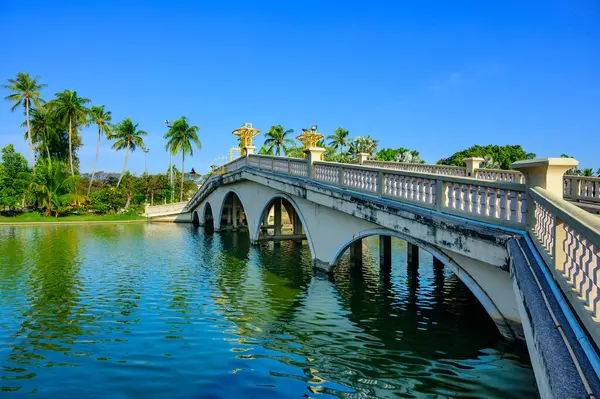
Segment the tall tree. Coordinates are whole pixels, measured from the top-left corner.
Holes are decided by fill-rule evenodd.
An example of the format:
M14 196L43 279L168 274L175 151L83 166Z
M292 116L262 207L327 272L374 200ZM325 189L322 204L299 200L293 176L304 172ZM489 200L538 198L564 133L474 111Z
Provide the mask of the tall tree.
M125 148L126 152L124 167L117 183L117 187L119 186L126 170L129 151L135 151L136 147L145 148L142 136L147 135L147 132L138 129L139 124L134 124L129 117L113 126L111 138L118 140L113 144L112 148L118 151Z
M16 79L9 79L7 84L3 86L13 93L4 98L14 103L10 111L14 111L18 106L23 105L25 109L27 128L28 143L30 148L30 160L32 169L34 169L33 145L32 144L30 124L30 110L33 102L36 107L43 103L43 101L40 97L40 89L48 85L38 83L39 76L31 78L29 73L17 73Z
M111 112L104 109L104 105L100 106L92 106L90 110L90 118L88 123L95 123L98 128L98 137L96 153L93 169L88 188L87 195L89 196L94 178L95 173L98 159L99 155L99 151L102 133L109 137L111 133L110 123L112 119Z
M333 134L328 136L327 139L331 140L330 145L337 150L339 147L340 151L340 154L342 154L344 147L349 144L349 132L341 127L340 127L335 130Z
M84 106L91 101L86 98L78 97L76 91L69 90L65 90L62 92L55 94L55 99L51 101L52 107L56 114L64 123L68 122L69 162L72 177L74 176L73 155L72 147L73 135L73 128L77 129L80 126L86 123L89 110ZM74 134L78 134L76 130Z
M201 147L201 144L197 134L200 129L198 126L190 126L186 117L183 116L174 122L169 130L164 137L168 140L165 149L175 156L180 150L182 153L182 165L181 178L180 201L183 201L184 185L184 166L185 154L193 155L193 144L195 144L200 151Z
M47 158L51 158L50 147L49 142L59 139L57 131L58 127L53 113L49 109L48 105L40 105L37 107L32 109L31 114L31 139L34 145L37 145L36 151L41 155L45 150Z
M266 139L264 145L268 147L268 151L274 151L278 157L281 153L282 148L284 152L284 155L288 147L286 146L294 145L294 141L286 136L293 134L294 130L292 129L284 129L284 127L280 125L273 125L265 135Z

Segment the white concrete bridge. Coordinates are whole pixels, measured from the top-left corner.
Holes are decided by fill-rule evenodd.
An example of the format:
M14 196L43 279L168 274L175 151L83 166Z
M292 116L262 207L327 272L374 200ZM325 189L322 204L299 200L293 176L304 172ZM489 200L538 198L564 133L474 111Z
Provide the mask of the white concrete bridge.
M248 229L251 242L292 240L308 242L316 269L331 273L347 248L356 264L362 257L362 238L375 235L380 237L380 261L383 272L389 271L391 263L391 236L407 240L409 267L418 267L419 250L430 252L438 263L449 267L470 288L507 339L527 341L541 397L574 398L600 397L598 345L600 341L600 218L567 201L563 197L590 203L600 202L600 178L563 178L564 172L577 164L574 159L555 158L516 162L513 167L521 172L478 169L478 159L468 160L466 168L375 162L362 157L359 165L340 164L320 161L321 148L309 148L305 159L253 155L249 154L224 166L225 174L214 174L182 209L156 219L200 224L217 230Z

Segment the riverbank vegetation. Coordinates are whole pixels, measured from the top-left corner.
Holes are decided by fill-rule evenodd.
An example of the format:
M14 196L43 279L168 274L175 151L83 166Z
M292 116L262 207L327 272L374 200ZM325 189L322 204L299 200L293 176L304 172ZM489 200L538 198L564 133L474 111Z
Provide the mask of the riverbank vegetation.
M129 154L137 149L146 150L144 139L147 133L129 117L113 124L111 112L102 105L91 105L91 100L81 96L75 90L63 90L47 100L42 97L42 91L47 85L40 82L39 77L32 77L27 73L18 73L15 79L10 79L4 86L10 93L4 98L10 102L12 111L22 110L24 117L22 125L25 131L24 137L29 147L29 161L10 144L3 148L0 165L0 211L4 216L19 219L54 217L101 218L108 219L140 214L145 203L164 203L190 197L197 189L197 184L202 177L194 172L186 176L183 169L185 154L191 154L192 145L200 146L197 126L189 126L185 117L175 121L165 136L168 142L166 149L174 155L182 154L181 172L174 167L163 174L134 176L127 169ZM96 171L100 144L102 136L113 142L112 149L124 152L124 165L120 174ZM96 159L91 173L81 173L78 153L82 146L81 129L89 126L97 127ZM172 182L168 177L173 173Z

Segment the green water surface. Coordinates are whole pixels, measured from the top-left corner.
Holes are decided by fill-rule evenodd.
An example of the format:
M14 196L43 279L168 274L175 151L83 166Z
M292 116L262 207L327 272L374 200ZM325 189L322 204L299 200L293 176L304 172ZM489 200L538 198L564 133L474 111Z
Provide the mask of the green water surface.
M382 277L378 264L378 239L365 239L363 268L351 267L346 256L333 277L313 273L308 247L285 243L276 248L271 242L252 248L246 233L209 234L200 228L171 224L20 227L0 227L0 397L96 398L294 398L309 397L386 398L529 398L537 396L532 372L526 352L503 341L489 317L469 291L450 270L434 269L431 256L421 250L419 270L407 269L404 242L393 239L393 265L391 278Z

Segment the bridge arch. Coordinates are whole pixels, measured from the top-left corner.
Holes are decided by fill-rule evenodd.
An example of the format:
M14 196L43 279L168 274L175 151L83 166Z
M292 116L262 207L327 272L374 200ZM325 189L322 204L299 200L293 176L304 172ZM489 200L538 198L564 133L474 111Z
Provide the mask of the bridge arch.
M206 227L214 227L215 220L214 215L213 208L210 202L208 201L207 200L202 208L202 213L201 224Z
M233 227L235 228L238 224L238 222L243 222L238 225L247 227L247 223L243 225L244 216L248 220L247 210L249 209L246 205L244 198L235 188L231 188L224 194L215 222L215 228L217 229L224 230L224 228ZM226 209L227 209L234 204L237 204L231 208L239 210L238 205L241 207L241 215L238 214L236 219L235 215L229 214L225 220L225 226L223 225L224 213ZM228 219L231 218L231 221Z
M192 224L196 227L198 227L200 224L200 220L197 209L192 213Z
M267 198L255 222L255 228L252 237L259 238L261 230L262 222L268 212L276 199L281 199L286 201L293 209L297 215L303 228L310 251L312 257L314 258L316 255L313 242L310 233L310 229L299 205L289 195L282 193L276 193ZM283 203L282 206L286 206Z
M364 238L372 236L388 236L401 239L422 249L429 253L442 262L446 266L467 286L495 323L502 335L510 340L518 340L522 334L513 328L513 324L508 321L498 306L487 291L474 276L473 276L453 258L439 249L423 241L397 231L376 228L372 229L363 230L355 234L348 240L341 244L332 256L330 263L330 267L333 272L345 251L355 242Z

